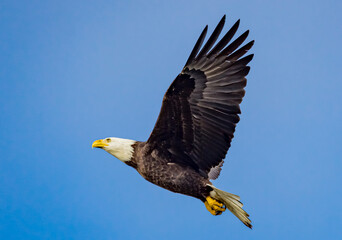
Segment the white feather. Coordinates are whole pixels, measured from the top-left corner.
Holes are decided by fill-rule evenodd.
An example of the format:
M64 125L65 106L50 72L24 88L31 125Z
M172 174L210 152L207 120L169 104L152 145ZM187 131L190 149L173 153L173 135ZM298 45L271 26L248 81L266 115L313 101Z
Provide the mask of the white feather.
M130 161L133 155L134 151L133 145L137 142L136 141L128 139L124 139L111 137L105 139L110 139L110 142L107 142L108 146L103 147L103 149L109 153L114 156L118 159L123 162Z
M242 209L243 205L240 201L240 197L234 194L228 193L216 188L213 185L207 184L209 186L214 190L209 193L211 197L224 203L225 206L248 227L252 228L251 221L248 217L249 217L248 213L247 213Z

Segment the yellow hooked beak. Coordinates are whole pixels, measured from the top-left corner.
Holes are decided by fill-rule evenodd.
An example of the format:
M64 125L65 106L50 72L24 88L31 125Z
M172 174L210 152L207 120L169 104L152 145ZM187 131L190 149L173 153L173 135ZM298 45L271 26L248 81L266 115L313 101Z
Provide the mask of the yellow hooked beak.
M92 145L92 148L102 148L106 146L108 146L110 145L106 143L103 139L99 139L99 140L94 141Z

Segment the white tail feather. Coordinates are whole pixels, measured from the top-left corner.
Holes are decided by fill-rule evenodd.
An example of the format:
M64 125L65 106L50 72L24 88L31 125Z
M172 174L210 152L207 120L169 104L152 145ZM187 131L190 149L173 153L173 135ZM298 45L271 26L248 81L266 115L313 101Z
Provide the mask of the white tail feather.
M247 227L252 228L251 221L248 217L249 217L249 214L245 212L242 208L243 204L240 201L240 197L236 195L223 191L213 186L208 184L208 185L214 190L210 192L210 196L215 199L222 202L232 213L244 223Z

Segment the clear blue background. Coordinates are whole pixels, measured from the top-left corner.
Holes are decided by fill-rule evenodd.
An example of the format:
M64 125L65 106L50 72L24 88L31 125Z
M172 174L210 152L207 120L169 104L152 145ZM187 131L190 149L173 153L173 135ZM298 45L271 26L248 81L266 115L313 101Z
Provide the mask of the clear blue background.
M342 114L341 79L342 1L163 1L17 1L1 0L0 6L0 239L292 239L342 239L342 184L341 170ZM202 28L209 23L210 33L224 14L228 14L225 30L241 17L240 34L247 29L252 30L248 40L255 39L254 54L239 125L220 178L214 182L217 187L241 196L246 209L250 214L255 229L249 230L228 212L218 217L211 216L199 200L169 192L142 179L135 171L103 151L90 148L93 140L110 136L146 140L156 121L164 92L183 66Z

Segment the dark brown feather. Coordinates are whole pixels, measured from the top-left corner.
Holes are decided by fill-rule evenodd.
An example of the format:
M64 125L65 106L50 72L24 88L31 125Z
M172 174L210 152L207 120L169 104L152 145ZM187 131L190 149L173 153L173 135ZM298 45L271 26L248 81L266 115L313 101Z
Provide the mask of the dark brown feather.
M248 35L248 30L230 44L229 43L239 27L239 20L232 27L214 47L214 45L222 30L225 20L224 16L205 45L201 49L207 30L206 26L195 45L182 72L175 79L165 94L160 114L150 137L146 143L151 149L158 148L159 152L167 151L168 161L189 166L204 177L210 179L214 179L218 177L224 159L233 138L236 125L239 121L240 108L239 106L245 93L244 88L246 84L246 76L250 69L247 65L252 59L254 55L243 56L253 46L254 40L241 47Z

